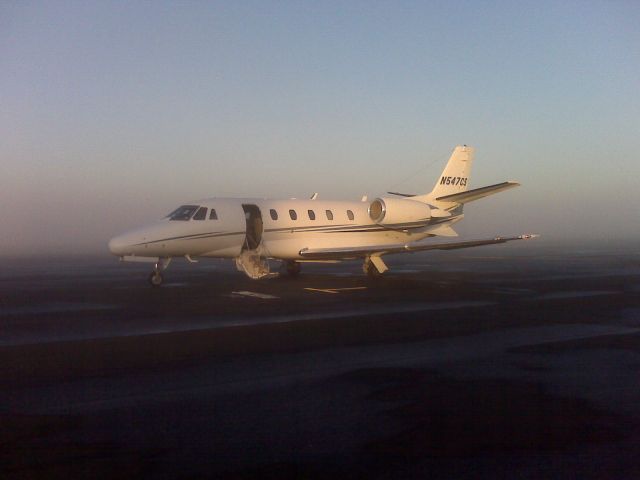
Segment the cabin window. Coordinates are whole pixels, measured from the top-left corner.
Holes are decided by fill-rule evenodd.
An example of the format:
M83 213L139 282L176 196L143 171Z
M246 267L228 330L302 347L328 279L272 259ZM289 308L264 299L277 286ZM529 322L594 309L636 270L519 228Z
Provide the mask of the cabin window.
M210 212L209 219L210 220L218 220L218 218L216 210L212 208Z
M326 216L328 220L333 220L333 214L331 210L326 210Z
M292 208L291 210L290 208L289 213L291 220L297 220L297 213Z
M274 209L270 209L270 215L272 219L274 221L278 219L278 215L276 210Z
M354 219L354 215L352 211L351 210L347 210L347 215L349 219L349 220L353 221Z
M314 220L316 219L315 212L312 210L308 210L308 215L310 220Z
M184 205L171 212L168 216L169 220L180 221L188 221L193 215L199 207L196 205Z

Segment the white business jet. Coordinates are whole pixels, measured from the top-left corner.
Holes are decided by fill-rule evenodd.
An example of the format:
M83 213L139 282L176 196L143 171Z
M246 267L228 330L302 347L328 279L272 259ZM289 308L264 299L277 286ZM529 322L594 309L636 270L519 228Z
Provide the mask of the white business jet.
M377 276L388 270L381 256L394 253L468 248L531 238L536 235L525 235L459 242L435 243L419 242L428 237L456 237L452 225L463 219L463 204L518 186L517 182L509 181L468 191L469 177L474 155L473 147L458 146L454 150L443 172L430 193L417 195L389 192L390 197L386 196L368 202L365 197L360 201L320 201L315 193L309 200L292 199L280 200L242 198L209 198L181 206L161 220L113 238L109 243L110 251L124 261L144 261L156 264L148 280L155 287L163 282L162 272L174 257L183 257L191 263L198 257L234 258L237 268L254 280L269 275L269 259L282 260L281 273L294 276L300 272L300 263L307 262L333 263L353 259L363 259L363 271L370 276Z

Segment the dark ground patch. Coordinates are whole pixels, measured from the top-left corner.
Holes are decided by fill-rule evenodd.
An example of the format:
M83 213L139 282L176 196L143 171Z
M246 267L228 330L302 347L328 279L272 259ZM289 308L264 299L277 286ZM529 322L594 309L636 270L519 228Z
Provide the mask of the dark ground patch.
M483 472L476 459L500 456L507 458L529 455L569 454L581 446L617 443L638 434L638 425L579 399L555 397L539 385L500 380L464 381L447 378L431 370L399 368L360 369L321 381L303 382L254 394L235 394L209 401L204 398L175 403L151 405L144 409L134 407L76 415L3 416L0 430L3 447L0 454L7 478L117 477L194 478L388 478L425 472L436 478L473 478ZM461 458L470 463L467 469L459 467Z
M146 269L103 264L64 271L66 262L55 263L56 272L40 272L38 265L16 276L0 276L0 339L85 331L117 325L123 329L160 324L168 329L162 333L0 347L0 429L0 478L525 478L640 478L640 413L630 386L637 371L640 334L632 333L518 347L484 359L480 369L472 357L434 368L401 366L405 355L433 341L457 343L474 334L506 333L522 328L595 324L608 327L636 325L629 315L640 307L638 259L612 255L582 257L558 256L456 261L457 256L429 257L429 271L390 275L373 283L357 276L331 277L331 269L310 268L296 281L251 282L227 268L199 271L180 267L169 271L174 287L153 290L145 286ZM608 365L618 382L591 383L588 375L575 375L553 359L582 359L605 350L625 350L625 365ZM364 368L355 363L339 373L332 355L375 348L396 354L386 363ZM270 315L301 315L319 312L320 319L214 329L216 318L258 318ZM482 300L485 305L447 310L376 313L376 307ZM250 290L279 296L277 300L233 299L226 295L233 290ZM545 294L610 290L617 294L572 298L540 298ZM309 361L303 375L278 377L288 361ZM551 388L558 377L580 383L573 397ZM368 289L335 295L306 292L303 288L347 288L363 285ZM604 387L610 394L599 404L578 393ZM182 325L206 319L212 322L211 328L177 332ZM486 375L506 360L510 378ZM355 313L339 319L331 315L347 309ZM617 405L624 392L626 411Z
M410 379L406 379L376 391L372 397L378 401L401 402L384 413L401 419L407 429L399 433L370 443L369 448L377 454L399 455L411 457L455 457L500 452L508 453L531 450L541 452L568 449L580 443L612 442L624 438L631 426L620 417L594 407L586 401L552 396L540 385L497 380L459 381L416 372Z
M513 348L509 350L512 353L555 353L570 350L609 349L620 349L640 353L640 334L629 334L627 335L607 335L591 338L548 343L543 345L536 345Z

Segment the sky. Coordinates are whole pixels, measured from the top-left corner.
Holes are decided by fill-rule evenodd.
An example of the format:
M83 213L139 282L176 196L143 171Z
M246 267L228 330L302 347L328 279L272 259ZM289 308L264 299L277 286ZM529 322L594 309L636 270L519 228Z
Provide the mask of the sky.
M470 188L516 179L522 187L465 206L466 219L456 227L465 239L534 232L550 243L584 239L603 243L640 238L640 3L634 1L480 2L303 2L191 2L27 1L0 3L0 247L2 254L105 253L108 239L125 230L155 220L187 201L210 196L306 197L318 191L321 198L358 199L365 194L372 198L390 189L416 193L429 192L455 145L468 144L477 148Z

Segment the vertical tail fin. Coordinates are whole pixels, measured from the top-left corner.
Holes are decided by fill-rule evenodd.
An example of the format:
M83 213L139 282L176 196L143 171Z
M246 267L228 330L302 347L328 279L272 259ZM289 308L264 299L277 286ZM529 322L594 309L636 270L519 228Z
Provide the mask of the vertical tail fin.
M435 198L456 193L460 193L467 190L469 183L469 178L474 157L475 150L471 147L465 146L456 146L453 152L441 175L438 179L433 189L430 193L413 197L412 200L425 201L431 203Z

